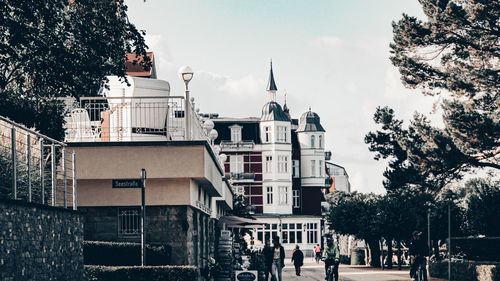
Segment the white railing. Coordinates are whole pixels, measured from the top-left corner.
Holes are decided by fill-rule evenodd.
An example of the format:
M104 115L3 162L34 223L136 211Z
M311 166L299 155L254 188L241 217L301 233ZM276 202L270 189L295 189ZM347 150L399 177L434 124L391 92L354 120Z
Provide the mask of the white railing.
M71 108L65 118L65 142L103 142L126 141L154 141L177 140L186 140L187 130L191 130L190 140L208 140L207 133L204 129L202 119L194 110L190 102L190 128L186 128L185 102L183 96L171 96L167 97L84 97L80 99L79 107Z

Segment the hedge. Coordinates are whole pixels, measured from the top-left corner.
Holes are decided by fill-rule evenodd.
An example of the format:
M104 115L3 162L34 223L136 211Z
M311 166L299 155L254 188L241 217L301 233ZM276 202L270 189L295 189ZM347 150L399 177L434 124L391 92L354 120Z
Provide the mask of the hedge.
M197 280L198 274L196 267L192 266L148 266L142 267L138 266L126 267L98 266L90 265L86 265L85 270L86 276L88 281L174 281L172 280L181 281L190 281Z
M479 261L500 262L500 237L483 237L479 238L452 238L452 253L457 254L461 254L465 259L470 260Z
M84 264L89 265L123 266L132 266L141 264L141 259L140 255L141 251L141 247L140 243L122 242L89 241L84 241L83 246ZM162 245L146 244L146 265L169 265L171 261L171 248L167 245Z
M459 281L470 281L474 280L489 281L500 281L500 263L486 263L470 261L462 261L460 262L452 262L451 267L451 274L452 280ZM429 273L431 277L440 278L448 278L448 265L447 261L442 261L440 262L431 262L429 265Z

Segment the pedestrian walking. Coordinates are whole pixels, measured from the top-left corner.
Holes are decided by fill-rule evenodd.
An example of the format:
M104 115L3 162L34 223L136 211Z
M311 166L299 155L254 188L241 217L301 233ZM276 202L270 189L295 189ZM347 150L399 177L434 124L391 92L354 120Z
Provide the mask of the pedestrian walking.
M296 275L299 276L300 276L301 270L301 266L303 266L303 262L304 256L302 251L300 250L299 245L296 245L295 250L293 251L291 260L293 263L295 267Z
M273 249L272 270L272 280L278 281L282 281L282 270L284 266L285 252L283 247L279 242L279 238L280 237L277 236L273 237L273 246L272 251Z
M265 244L263 251L264 260L265 270L264 268L265 276L265 281L267 281L269 280L269 276L271 272L272 268L273 258L274 252L273 254L273 249L270 244L270 241L266 239Z
M319 244L317 244L314 248L315 259L318 264L321 258L321 248Z

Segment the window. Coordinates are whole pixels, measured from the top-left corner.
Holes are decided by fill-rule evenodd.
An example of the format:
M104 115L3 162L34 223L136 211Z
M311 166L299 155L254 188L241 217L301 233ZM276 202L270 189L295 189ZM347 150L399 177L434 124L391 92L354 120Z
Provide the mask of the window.
M266 186L266 204L273 204L273 188L272 186L268 186L267 188Z
M315 177L316 175L316 162L315 160L311 160L311 177Z
M282 225L282 229L281 233L282 241L280 241L284 244L290 243L291 244L300 243L298 244L302 243L302 224L288 223L283 223Z
M265 172L268 173L272 173L272 156L266 156L265 161Z
M315 148L315 137L313 134L311 137L311 148Z
M307 243L310 244L316 244L317 242L318 224L316 223L307 223L306 225L306 229Z
M237 143L242 141L241 132L241 128L243 127L236 125L234 125L230 127L231 133L231 141Z
M322 177L323 175L324 166L323 165L323 161L321 160L319 160L319 176Z
M323 136L321 135L319 136L318 137L318 146L319 148L323 148Z
M278 172L281 173L287 173L288 171L288 157L286 156L278 156Z
M288 203L288 187L284 186L280 186L279 189L279 204L282 205L287 205Z
M293 194L292 192L293 198L293 207L295 208L299 208L300 206L300 190L293 190Z
M299 160L292 160L293 177L296 178L300 177Z
M264 244L264 241L269 241L273 238L272 237L278 236L278 225L276 224L270 224L272 225L266 224L264 229L262 228L253 229L252 237L253 236L257 233L257 239L263 242Z
M263 142L269 143L267 142L271 142L271 128L270 126L266 126L265 128L264 126L265 136L265 141Z
M118 236L123 237L136 237L140 236L140 208L118 208Z
M243 155L230 155L230 172L236 174L243 173Z
M278 133L277 142L287 142L287 127L285 126L278 126L277 129L278 129Z

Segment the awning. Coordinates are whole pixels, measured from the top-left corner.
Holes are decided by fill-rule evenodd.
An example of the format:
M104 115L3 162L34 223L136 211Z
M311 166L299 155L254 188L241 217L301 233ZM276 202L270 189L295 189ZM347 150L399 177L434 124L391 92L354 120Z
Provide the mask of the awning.
M224 216L219 219L219 226L221 226L224 224L229 228L249 228L262 227L267 223L264 223L254 218L247 218L235 216Z

